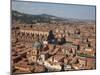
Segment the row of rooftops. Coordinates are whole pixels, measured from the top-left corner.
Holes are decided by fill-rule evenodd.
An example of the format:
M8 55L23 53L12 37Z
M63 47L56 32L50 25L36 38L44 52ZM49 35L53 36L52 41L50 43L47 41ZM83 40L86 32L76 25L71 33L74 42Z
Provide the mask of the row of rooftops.
M58 64L57 65L56 64L53 65L58 66L60 68L61 62L60 61L62 61L65 57L62 51L61 51L61 49L60 50L61 52L60 53L58 53L59 50L57 48L60 48L61 46L58 45L58 46L56 46L57 48L56 47L54 51L58 50L56 53L54 53L53 55L51 54L50 55L52 55L50 58L47 59L46 61L51 60L53 57L54 59ZM86 57L80 57L80 56L78 56L75 59L77 58L78 60L80 60L80 61L85 61L85 62L92 61L94 62L95 61L95 58L86 58ZM15 68L20 70L25 70L25 71L28 71L28 70L24 69L24 67L23 66L17 66ZM52 44L49 44L49 46L51 50L54 49L54 46ZM51 65L51 66L48 66L48 70L49 68L56 68ZM72 57L71 58L69 57L69 59L71 59L74 60L74 58ZM21 48L21 47L17 46L18 48ZM68 58L66 60L68 60ZM44 66L46 66L46 64ZM28 67L27 65L26 67ZM22 67L21 69L20 67ZM37 70L36 72L38 72ZM62 52L62 55L61 52ZM74 64L73 65L75 66ZM57 70L60 71L60 70ZM79 69L81 69L79 68ZM23 46L23 45L22 45ZM34 50L34 49L33 49ZM37 50L36 51L37 51ZM26 51L27 52L27 51ZM53 52L52 53L53 53ZM76 60L75 61L76 61ZM73 61L74 62L74 61ZM49 62L48 62L49 63ZM53 62L52 62L53 63ZM54 63L55 63L55 62ZM60 64L60 65L59 64ZM25 65L24 65L25 66ZM30 65L29 65L30 66ZM38 65L37 65L38 66ZM51 66L52 66L52 67ZM20 69L19 69L20 68Z
M95 35L89 35L91 34L95 34L93 33L95 29L90 26L86 26L85 28L85 25L80 26L76 27L72 25L73 26L67 25L63 26L59 25L60 26L50 25L51 26L44 24L46 25L39 26L41 25L33 25L32 28L25 26L27 27L23 27L24 25L19 29L21 33L25 32L30 33L34 32L35 33L41 33L42 35L42 32L48 33L50 29L55 29L56 32L61 32L66 34L68 32L71 34L67 36L66 37L67 43L62 45L58 45L50 44L46 41L45 45L40 49L34 49L33 47L34 42L31 41L32 40L30 39L35 40L36 36L35 38L30 38L34 36L27 35L20 37L22 36L17 35L12 36L13 40L12 47L12 53L13 63L14 69L16 73L20 72L20 73L24 71L29 73L30 72L37 72L54 71L61 71L64 65L64 70L71 70L89 69L94 69L96 67L94 62L96 61L95 57L84 57L77 55L77 51L78 44L81 47L85 46L83 47L85 48L80 48L83 50L79 50L79 53L92 53L92 51L94 55L95 51L95 47L93 49L93 46L95 46L95 39ZM29 60L30 60L34 61L33 65L29 64ZM21 38L16 44L16 37ZM88 48L88 43L92 44L89 50ZM90 37L88 37L83 35L82 32L87 35ZM43 61L39 60L39 58L40 56L42 60L43 58ZM20 66L19 62L20 62L24 63L22 64ZM84 67L82 68L82 64L84 66L86 63L86 66ZM74 31L78 29L79 29L78 31L74 32ZM12 33L14 33L16 34L16 30ZM84 39L88 38L88 41ZM31 42L27 42L27 40L31 40L29 41ZM15 66L14 64L19 64ZM92 65L93 63L94 65L93 67ZM67 29L64 31L62 30ZM34 45L36 46L39 44ZM80 34L78 33L79 31L80 33ZM87 65L89 66L87 68ZM32 66L32 71L31 69ZM32 52L33 50L33 54ZM21 41L22 40L24 41ZM24 59L26 60L23 60Z

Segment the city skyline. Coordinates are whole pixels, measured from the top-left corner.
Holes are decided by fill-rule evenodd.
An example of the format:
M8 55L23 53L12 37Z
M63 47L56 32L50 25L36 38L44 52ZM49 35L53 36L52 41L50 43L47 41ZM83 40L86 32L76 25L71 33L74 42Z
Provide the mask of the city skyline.
M96 9L95 6L83 5L78 5L66 4L62 4L50 3L46 3L42 2L44 3L38 2L29 2L25 1L27 2L22 1L18 2L20 1L12 1L12 10L17 10L17 11L25 13L34 15L43 14L47 14L59 17L66 18L82 19L87 20L87 19L90 20L95 20Z

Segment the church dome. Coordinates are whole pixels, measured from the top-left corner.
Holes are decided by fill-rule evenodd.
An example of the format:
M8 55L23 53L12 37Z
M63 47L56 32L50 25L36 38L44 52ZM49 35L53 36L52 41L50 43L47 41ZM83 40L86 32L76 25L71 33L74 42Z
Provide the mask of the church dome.
M39 49L42 47L42 43L38 41L36 41L33 46L34 48Z

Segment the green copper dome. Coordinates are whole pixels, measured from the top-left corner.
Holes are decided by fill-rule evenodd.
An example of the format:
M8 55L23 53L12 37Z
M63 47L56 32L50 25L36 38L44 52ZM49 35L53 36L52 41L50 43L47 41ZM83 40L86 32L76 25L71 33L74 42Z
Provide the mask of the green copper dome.
M39 49L42 47L42 43L38 41L36 41L33 46L34 48Z

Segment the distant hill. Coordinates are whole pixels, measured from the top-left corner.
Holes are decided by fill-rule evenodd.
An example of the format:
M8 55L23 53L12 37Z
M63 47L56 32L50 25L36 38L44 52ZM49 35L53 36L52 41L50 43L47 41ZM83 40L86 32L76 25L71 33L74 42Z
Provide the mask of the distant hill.
M21 22L28 23L36 23L34 22L42 23L42 22L46 23L50 23L52 21L60 21L64 20L64 19L54 16L46 14L34 15L29 14L21 13L17 11L12 11L12 19L17 21L20 20Z
M69 23L92 23L93 22L94 24L95 21L86 20L82 20L70 18L66 19L65 18L57 17L52 15L44 14L35 15L23 13L13 10L12 13L12 19L16 21L21 21L19 22L30 24L38 22L39 23L50 23L52 21L61 21Z

